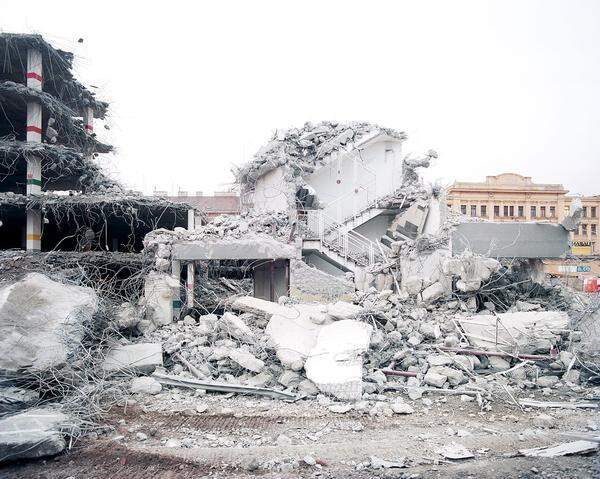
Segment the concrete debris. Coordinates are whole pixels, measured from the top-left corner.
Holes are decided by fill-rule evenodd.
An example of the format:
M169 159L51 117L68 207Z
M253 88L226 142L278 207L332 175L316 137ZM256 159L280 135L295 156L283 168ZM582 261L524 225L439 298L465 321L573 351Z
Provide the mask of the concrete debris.
M600 446L598 442L582 440L574 441L551 446L519 450L520 454L526 457L538 457L547 458L560 457L568 455L581 454L586 454L597 451Z
M73 420L63 413L54 410L43 408L37 408L15 415L0 419L0 462L28 458L37 458L56 455L65 449L67 444L65 437L68 432L72 433L76 425Z
M130 391L135 394L136 393L155 395L161 392L162 388L161 384L153 378L145 376L143 377L137 377L131 380Z
M485 349L525 353L547 352L555 346L560 337L560 332L568 328L569 319L567 313L556 311L549 311L535 312L503 313L492 315L479 315L471 317L458 317L457 321L463 329L469 341L473 346Z
M341 320L322 328L318 336L316 345L311 352L305 364L307 378L314 382L321 392L333 395L339 399L350 400L359 400L362 395L362 354L368 349L372 329L370 325L353 320Z
M400 468L404 468L409 467L405 458L401 458L397 460L391 460L393 461L383 459L376 456L369 456L370 467L374 469L383 469Z
M277 399L284 399L293 400L297 397L293 394L266 388L249 386L238 384L219 383L212 381L201 381L169 375L161 373L155 372L152 377L158 381L162 385L166 385L185 388L196 389L229 393L252 394L257 395L268 396Z
M114 347L107 352L106 357L102 365L103 369L107 372L114 373L122 372L123 373L138 373L147 374L151 373L159 366L163 366L162 351L162 346L157 343L139 343Z
M448 459L456 460L467 459L475 457L473 453L464 446L458 443L453 442L441 448L438 453Z
M260 373L265 367L265 363L250 353L241 349L236 349L229 352L229 358L236 363L242 367L248 370L256 373Z
M30 273L21 279L5 286L0 289L0 371L13 372L26 368L41 371L64 366L79 346L92 317L98 306L98 298L92 289L83 287L59 283L40 273Z

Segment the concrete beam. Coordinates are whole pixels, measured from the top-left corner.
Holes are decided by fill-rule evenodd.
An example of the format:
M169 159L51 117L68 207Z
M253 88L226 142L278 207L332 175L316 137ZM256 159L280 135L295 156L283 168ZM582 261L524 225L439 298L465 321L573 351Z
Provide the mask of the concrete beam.
M187 261L199 260L238 259L242 260L249 259L285 259L300 258L300 251L293 245L283 243L268 237L262 237L259 239L231 239L223 240L213 239L194 242L189 242L174 244L173 248L172 259Z

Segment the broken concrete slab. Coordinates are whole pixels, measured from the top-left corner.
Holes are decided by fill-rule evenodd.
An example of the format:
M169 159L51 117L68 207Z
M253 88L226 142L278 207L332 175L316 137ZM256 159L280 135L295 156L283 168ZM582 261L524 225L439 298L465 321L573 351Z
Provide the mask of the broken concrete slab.
M336 320L341 320L354 319L365 310L360 306L356 305L343 301L339 301L335 303L327 306L327 314L332 318Z
M169 274L152 271L145 277L144 290L144 305L146 309L146 320L151 323L150 330L173 322L173 298L179 298L180 283Z
M565 312L553 311L503 313L495 315L478 315L470 317L459 317L457 320L472 346L489 350L499 350L513 353L517 351L521 353L535 353L539 350L548 351L557 339L557 335L553 332L567 329L569 318Z
M98 307L98 301L95 292L89 288L59 283L40 273L29 273L22 279L0 289L0 370L15 372L21 368L32 368L36 370L44 370L64 365L77 348L84 335L85 329Z
M135 344L118 346L109 350L103 363L102 366L105 371L111 373L123 372L124 373L138 373L147 374L151 373L159 366L163 365L161 344L155 343L139 343Z
M265 367L265 363L261 360L257 358L249 352L241 349L234 349L229 352L229 358L236 363L245 369L256 373L260 373Z
M61 412L44 408L37 408L15 415L0 419L0 462L26 458L36 458L56 455L66 448L65 432L72 431L76 425L74 421Z
M217 238L207 238L197 241L186 241L173 244L172 259L188 261L192 260L231 259L248 259L252 260L263 259L283 259L300 258L300 250L293 244L287 244L277 240L268 235L261 235L255 234L250 237L221 239Z
M311 352L305 364L306 377L314 382L321 392L332 395L340 399L349 400L359 400L362 396L362 355L368 348L373 326L353 320L340 320L322 328L318 335L317 343Z
M253 338L254 334L250 328L239 317L234 314L230 312L225 312L221 318L219 325L221 329L226 332L234 338L243 341Z
M130 390L132 393L149 394L153 395L157 394L161 392L162 388L161 384L153 378L148 376L139 377L133 378L130 384Z

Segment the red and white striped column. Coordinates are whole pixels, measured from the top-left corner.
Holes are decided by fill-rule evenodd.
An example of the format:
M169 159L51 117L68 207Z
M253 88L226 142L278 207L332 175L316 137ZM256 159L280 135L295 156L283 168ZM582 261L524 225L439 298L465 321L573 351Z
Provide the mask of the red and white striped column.
M83 110L83 119L84 127L87 133L91 135L93 133L94 127L93 125L94 121L94 115L93 108L91 107L85 107Z
M34 142L41 143L42 137L42 107L40 102L36 101L29 101L27 104L27 115L26 138L27 142ZM41 211L28 209L27 214L26 245L27 251L41 251ZM42 90L42 55L39 50L29 49L28 55L26 79L28 87L38 90ZM41 159L30 154L27 158L27 183L26 191L27 195L41 195Z

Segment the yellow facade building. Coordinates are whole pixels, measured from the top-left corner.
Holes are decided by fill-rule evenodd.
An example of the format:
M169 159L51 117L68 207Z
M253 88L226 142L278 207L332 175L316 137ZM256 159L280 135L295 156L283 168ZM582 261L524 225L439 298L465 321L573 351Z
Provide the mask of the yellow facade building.
M573 197L568 195L569 191L564 188L562 184L550 184L534 183L530 177L512 173L506 173L494 176L487 176L485 182L455 182L447 191L446 196L448 207L463 214L495 221L540 221L559 222L568 214ZM584 209L583 218L578 230L571 235L572 245L572 254L579 256L590 256L600 254L598 243L600 231L600 196L581 197Z

